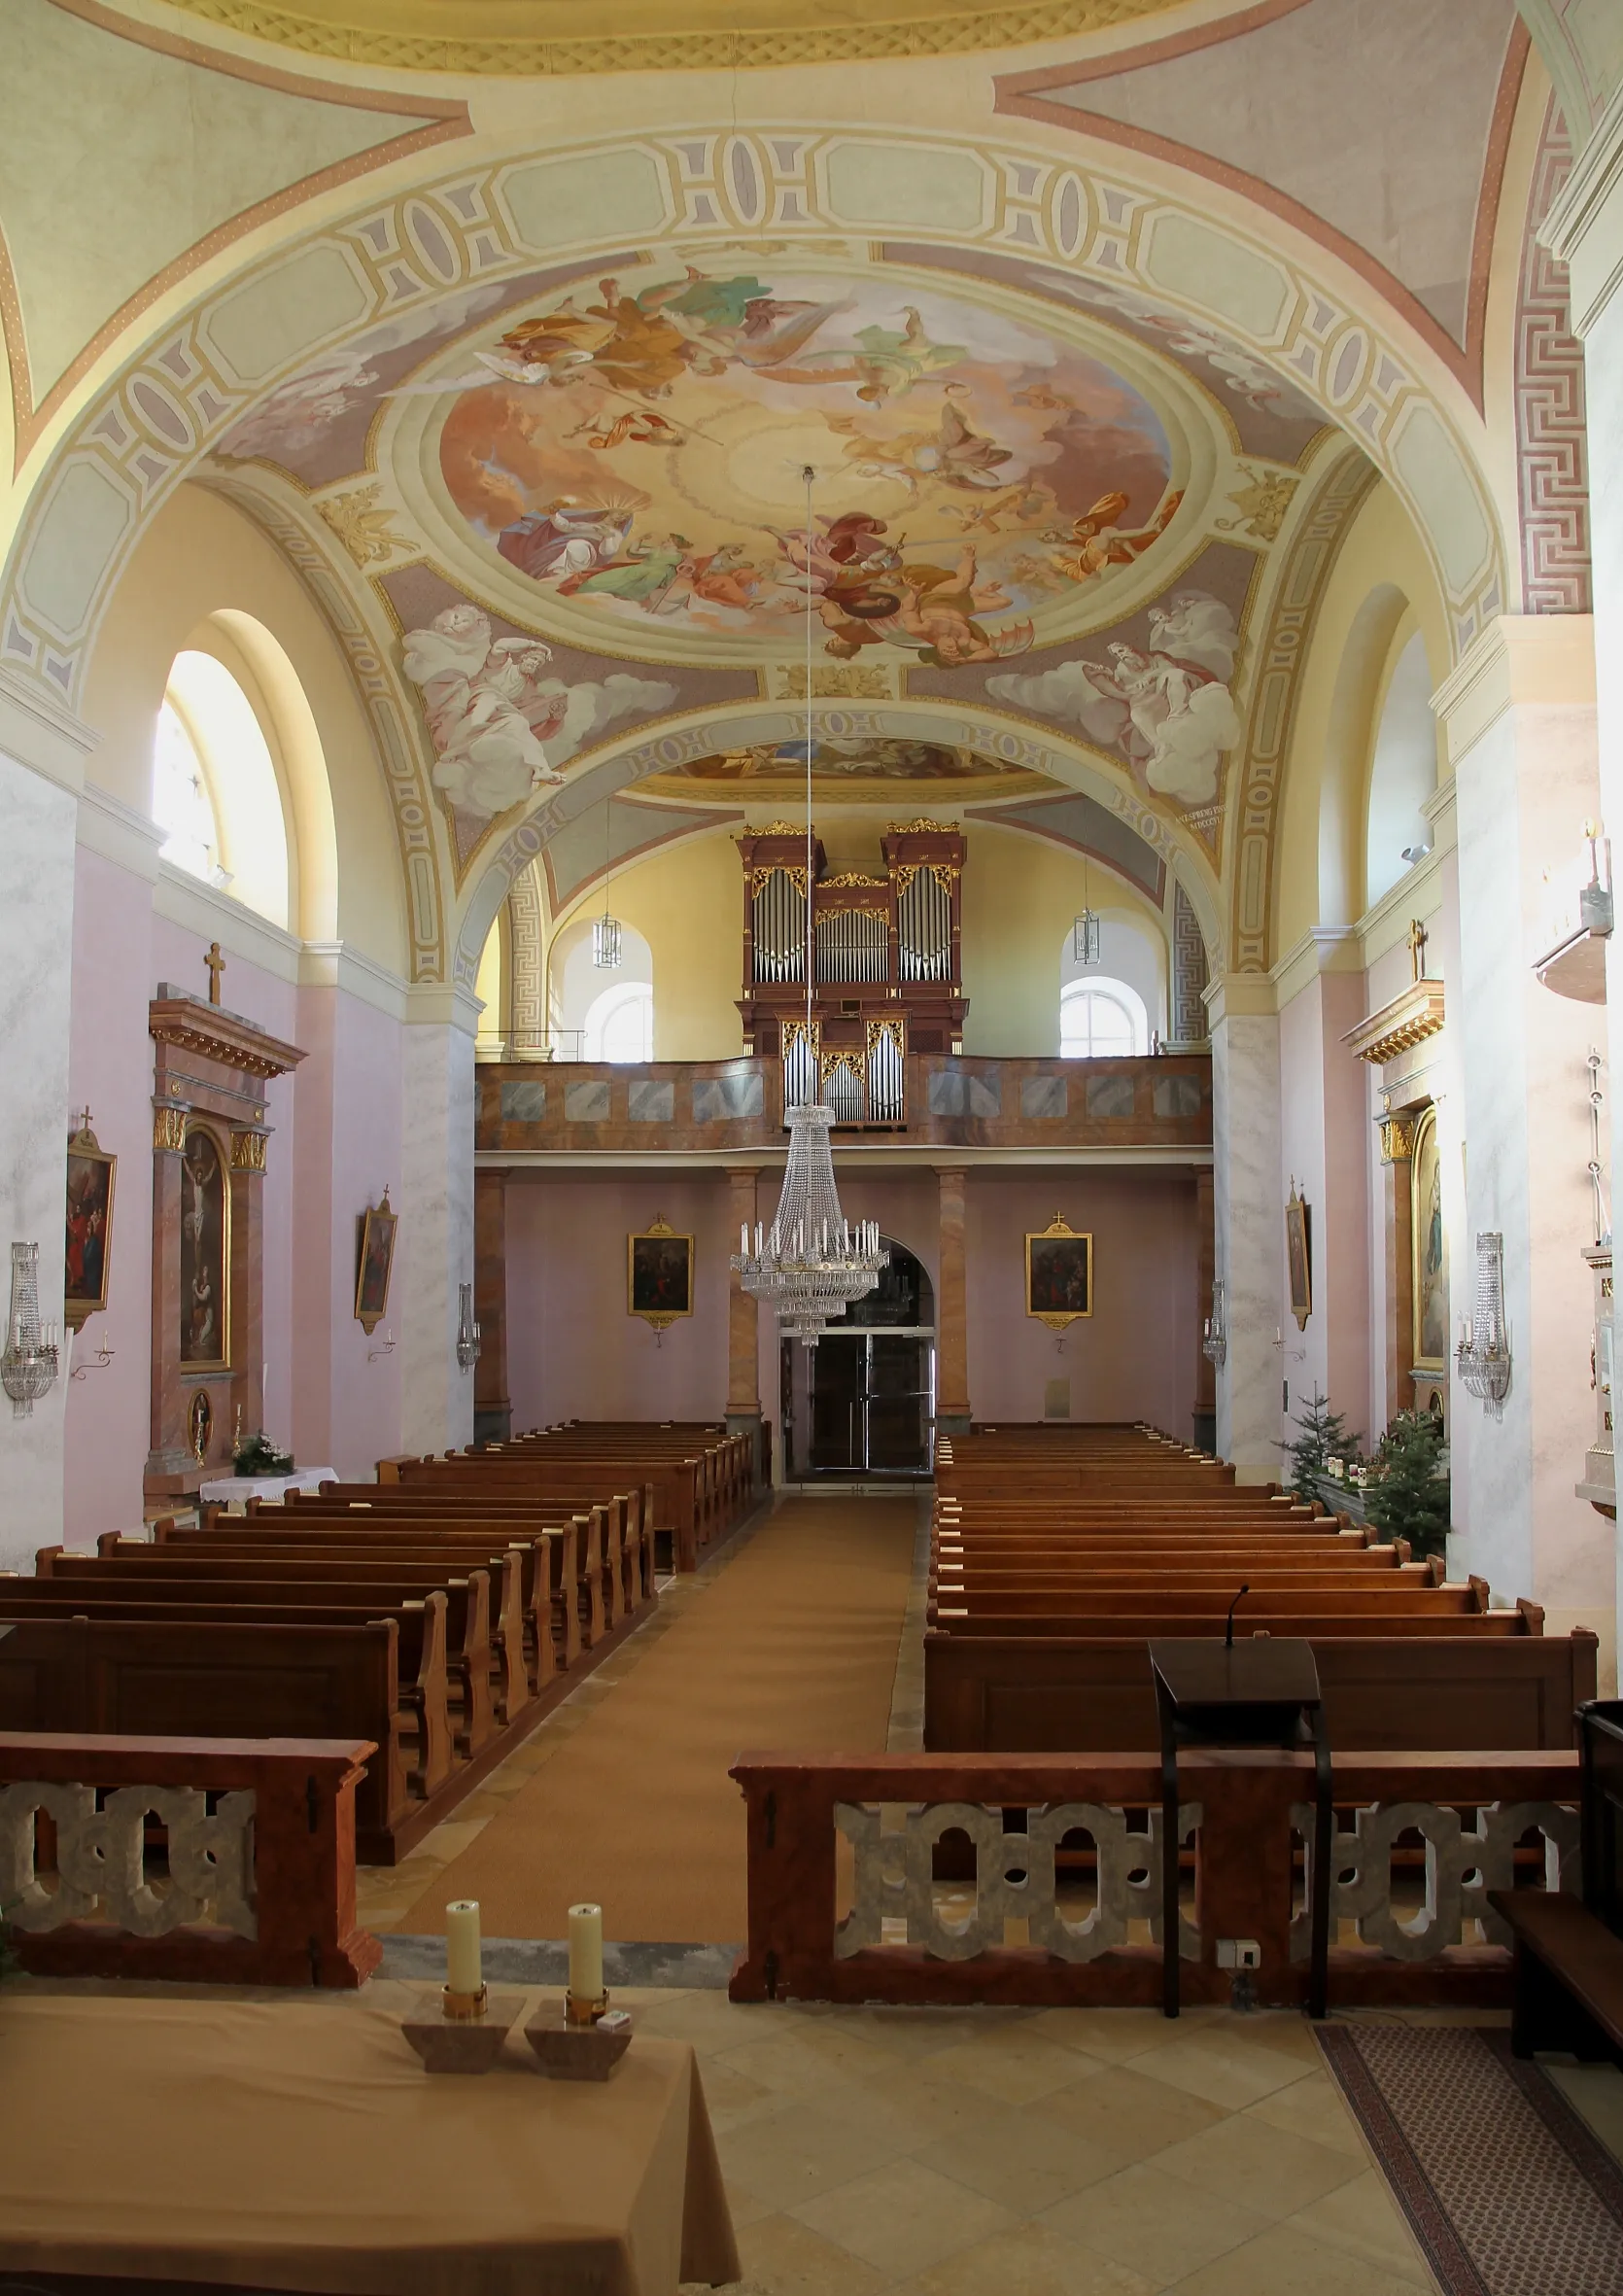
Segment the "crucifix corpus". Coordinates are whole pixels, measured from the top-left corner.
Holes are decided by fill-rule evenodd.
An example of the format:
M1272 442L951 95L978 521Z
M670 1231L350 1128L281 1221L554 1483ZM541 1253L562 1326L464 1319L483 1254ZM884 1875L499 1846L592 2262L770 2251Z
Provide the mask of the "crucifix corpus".
M1407 938L1407 944L1411 957L1412 978L1416 983L1425 977L1425 959L1429 937L1426 927L1420 920L1412 920Z
M223 957L219 942L215 941L210 944L204 962L210 976L209 1004L218 1007L222 1004L221 988L221 976L225 967L226 960Z

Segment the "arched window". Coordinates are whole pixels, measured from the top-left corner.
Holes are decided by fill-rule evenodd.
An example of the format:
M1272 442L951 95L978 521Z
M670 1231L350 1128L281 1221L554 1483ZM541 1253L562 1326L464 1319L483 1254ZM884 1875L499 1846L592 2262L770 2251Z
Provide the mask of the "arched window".
M1431 834L1423 808L1437 786L1437 725L1430 703L1433 683L1423 638L1418 632L1407 641L1393 667L1374 742L1370 770L1365 848L1365 902L1371 906L1389 890L1430 845Z
M284 929L290 922L289 839L280 781L259 717L237 678L213 655L188 648L177 655L171 668L154 749L154 815L169 834L162 856L224 890Z
M218 885L226 879L219 864L219 836L213 801L208 788L201 758L188 727L171 702L166 699L160 709L154 756L153 817L167 834L159 855L201 880Z
M1142 997L1129 985L1119 980L1091 977L1069 982L1062 990L1060 1003L1060 1057L1071 1059L1124 1057L1146 1054L1149 1048L1148 1014Z
M587 1061L639 1063L651 1061L653 1048L653 994L650 983L636 980L618 983L601 992L585 1011L583 1055Z

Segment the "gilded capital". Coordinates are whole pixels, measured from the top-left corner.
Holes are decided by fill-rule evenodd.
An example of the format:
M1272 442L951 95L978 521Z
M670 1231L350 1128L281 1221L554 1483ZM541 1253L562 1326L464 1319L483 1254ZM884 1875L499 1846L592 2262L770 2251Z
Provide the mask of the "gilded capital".
M1411 1115L1396 1114L1383 1117L1380 1123L1381 1161L1385 1165L1412 1161L1417 1121Z
M182 1154L185 1148L187 1120L190 1112L187 1104L155 1100L153 1144L155 1153Z
M266 1170L266 1152L268 1133L259 1130L233 1130L231 1136L230 1162L231 1169L261 1173Z

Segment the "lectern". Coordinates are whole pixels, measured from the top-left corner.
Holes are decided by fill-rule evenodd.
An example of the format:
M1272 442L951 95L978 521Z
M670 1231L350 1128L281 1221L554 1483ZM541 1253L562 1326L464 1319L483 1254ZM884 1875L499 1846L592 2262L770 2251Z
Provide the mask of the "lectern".
M1322 2019L1326 2011L1330 1885L1331 1763L1317 1668L1311 1645L1303 1640L1259 1637L1232 1643L1199 1640L1152 1641L1150 1648L1161 1739L1163 1833L1162 1858L1163 2011L1170 2018L1179 2014L1179 1810L1178 1755L1180 1747L1314 1747L1316 1782L1311 1904L1310 2015Z

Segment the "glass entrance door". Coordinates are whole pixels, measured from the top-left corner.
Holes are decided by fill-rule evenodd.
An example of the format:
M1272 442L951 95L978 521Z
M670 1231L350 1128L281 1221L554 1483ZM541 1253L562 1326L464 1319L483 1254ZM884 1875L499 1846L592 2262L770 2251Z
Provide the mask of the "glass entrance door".
M791 1409L787 1470L794 1477L920 1476L929 1473L931 1425L934 1409L934 1332L882 1330L825 1334L813 1350L785 1342L784 1387Z

